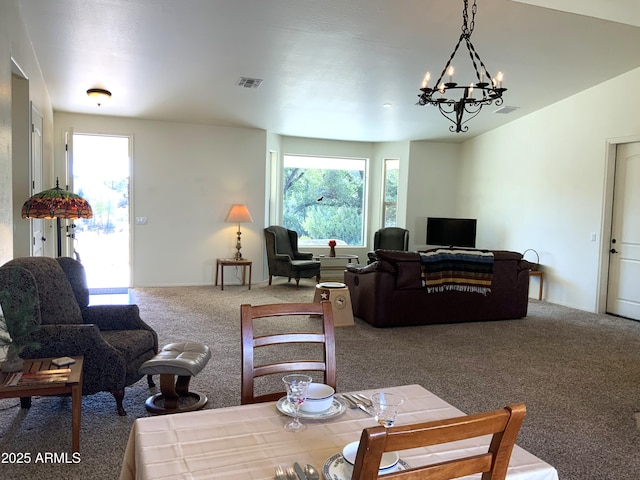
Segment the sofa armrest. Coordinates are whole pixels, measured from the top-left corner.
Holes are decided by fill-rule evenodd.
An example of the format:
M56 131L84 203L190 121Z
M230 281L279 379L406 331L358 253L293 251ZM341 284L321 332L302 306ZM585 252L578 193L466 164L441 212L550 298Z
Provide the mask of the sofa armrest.
M294 252L294 259L297 260L312 260L313 258L313 253L307 252Z
M347 264L346 270L358 274L366 274L378 272L386 272L394 274L396 273L396 269L391 263L384 261L380 260L366 265L351 264Z

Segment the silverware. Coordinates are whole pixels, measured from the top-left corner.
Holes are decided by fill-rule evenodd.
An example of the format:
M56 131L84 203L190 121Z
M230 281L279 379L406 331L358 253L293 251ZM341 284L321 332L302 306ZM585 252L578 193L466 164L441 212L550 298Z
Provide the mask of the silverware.
M363 394L358 393L353 395L356 396L354 397L361 399L364 404L370 407L371 405L372 407L372 403L370 399L370 398Z
M343 394L338 395L338 397L346 403L348 408L354 409L352 408L357 408L357 404L352 400L345 395Z
M279 465L275 467L275 480L287 480L287 477L283 468Z
M298 480L299 478L292 467L288 467L286 471L288 480Z
M294 465L294 469L297 476L300 480L308 480L306 473L303 470L299 463L295 462Z
M304 468L305 474L307 475L308 479L309 480L318 480L320 479L320 475L318 471L311 464L307 464Z
M366 405L358 398L353 395L345 395L355 403L357 407L369 415L373 416L367 405Z

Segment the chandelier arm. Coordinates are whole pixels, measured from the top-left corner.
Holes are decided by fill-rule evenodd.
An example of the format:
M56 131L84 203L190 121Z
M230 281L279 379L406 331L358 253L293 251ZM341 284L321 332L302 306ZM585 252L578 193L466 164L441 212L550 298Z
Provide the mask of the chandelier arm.
M437 90L443 77L445 76L446 72L457 52L462 41L465 37L465 35L461 34L457 42L451 55L443 69L437 81L436 81L434 90Z

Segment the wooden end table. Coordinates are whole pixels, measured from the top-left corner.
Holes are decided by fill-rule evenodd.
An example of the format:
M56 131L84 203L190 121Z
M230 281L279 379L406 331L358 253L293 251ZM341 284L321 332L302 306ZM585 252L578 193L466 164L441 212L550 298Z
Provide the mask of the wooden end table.
M538 300L542 300L543 295L544 273L543 271L537 270L530 270L529 273L530 277L537 276L539 279L539 289Z
M247 265L249 268L248 291L251 289L252 261L244 258L238 260L233 258L218 258L216 261L216 265L215 286L219 285L218 284L218 274L220 270L221 276L221 290L224 290L224 266L243 266L242 281L242 285L245 285L246 277L246 271Z
M6 382L12 374L0 372L0 399L20 397L21 408L31 408L31 396L39 396L71 394L72 402L72 450L78 453L80 449L80 434L82 399L82 380L83 356L74 356L75 363L64 367L59 367L51 363L54 358L32 359L25 359L22 374L34 374L48 370L69 369L70 372L50 377L50 381L40 380L49 375L43 374L38 379L13 386L7 386Z

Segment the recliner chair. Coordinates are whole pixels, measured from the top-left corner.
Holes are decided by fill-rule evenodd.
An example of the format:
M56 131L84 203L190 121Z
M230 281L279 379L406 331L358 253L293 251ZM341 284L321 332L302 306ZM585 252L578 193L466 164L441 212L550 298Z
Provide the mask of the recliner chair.
M0 268L0 290L8 292L12 300L2 303L3 314L8 319L18 313L12 308L28 295L38 300L33 312L32 322L40 327L29 337L41 345L37 348L25 348L21 354L22 358L42 358L84 355L82 395L90 395L104 390L112 393L116 401L117 410L120 415L126 415L123 405L124 388L140 380L144 375L139 373L139 367L148 360L154 357L158 350L158 341L156 332L140 318L138 305L105 305L89 306L89 295L84 267L77 261L68 257L54 258L44 257L22 257L9 261ZM148 376L149 387L154 386L152 379Z
M281 276L288 277L288 282L294 277L296 281L296 285L299 285L300 278L309 278L316 277L316 283L320 283L320 271L321 265L320 261L314 261L312 253L298 252L298 233L281 226L270 226L264 229L269 273L269 285L272 285L272 276Z
M385 227L375 232L374 237L373 251L368 252L368 264L372 263L377 260L375 252L377 249L387 250L408 251L409 245L409 231L405 229L397 227Z

